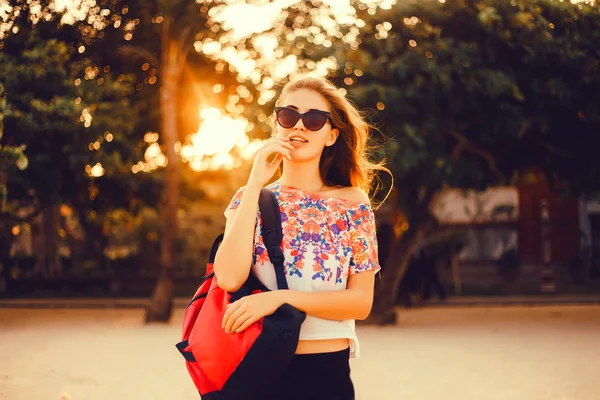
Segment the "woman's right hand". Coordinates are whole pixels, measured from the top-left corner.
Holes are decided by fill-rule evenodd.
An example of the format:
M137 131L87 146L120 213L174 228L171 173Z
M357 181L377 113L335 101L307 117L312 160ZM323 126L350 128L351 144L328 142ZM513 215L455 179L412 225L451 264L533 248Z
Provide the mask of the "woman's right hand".
M264 146L256 152L254 159L253 165L248 182L249 187L253 185L261 188L273 177L284 157L291 161L291 156L290 151L294 149L288 138L274 137L268 140L267 140ZM275 158L270 162L269 160L273 154L276 154Z

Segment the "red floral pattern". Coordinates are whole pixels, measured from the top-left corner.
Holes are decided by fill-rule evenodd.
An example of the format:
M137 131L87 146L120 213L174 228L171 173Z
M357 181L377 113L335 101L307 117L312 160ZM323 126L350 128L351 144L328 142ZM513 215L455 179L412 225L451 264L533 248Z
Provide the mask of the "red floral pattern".
M301 290L334 290L345 289L349 275L371 270L379 271L374 213L368 203L347 200L305 191L275 182L267 187L275 193L280 206L284 236L282 246L285 257L285 269L290 289ZM255 240L255 248L253 270L266 286L272 289L276 288L273 269L261 236L261 219L258 218ZM243 187L235 195L227 209L237 209L243 195Z

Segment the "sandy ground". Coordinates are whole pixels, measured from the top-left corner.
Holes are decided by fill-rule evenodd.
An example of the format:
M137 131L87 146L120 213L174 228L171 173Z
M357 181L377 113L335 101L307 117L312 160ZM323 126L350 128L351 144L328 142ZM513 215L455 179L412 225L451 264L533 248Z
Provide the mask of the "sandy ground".
M400 323L393 327L358 326L362 349L362 358L350 362L358 400L414 399L427 400L600 400L600 306L547 306L535 307L440 308L402 311ZM15 400L131 400L198 399L181 357L173 346L179 340L182 311L178 309L170 325L144 325L142 310L56 310L0 309L0 399Z

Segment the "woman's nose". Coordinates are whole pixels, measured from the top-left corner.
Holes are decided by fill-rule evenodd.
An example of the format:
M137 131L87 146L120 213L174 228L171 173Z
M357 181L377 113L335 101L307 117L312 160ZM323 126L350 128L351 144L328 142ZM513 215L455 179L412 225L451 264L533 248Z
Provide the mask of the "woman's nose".
M302 118L299 118L297 122L293 128L297 130L300 130L305 131L306 129L303 123L303 122Z

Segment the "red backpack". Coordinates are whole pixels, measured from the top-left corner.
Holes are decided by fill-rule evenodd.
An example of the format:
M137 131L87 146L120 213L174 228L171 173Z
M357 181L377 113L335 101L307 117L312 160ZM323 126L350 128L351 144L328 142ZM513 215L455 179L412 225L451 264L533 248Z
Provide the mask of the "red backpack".
M253 324L241 333L229 334L220 326L227 305L245 296L269 290L250 272L248 279L240 289L233 293L222 290L218 285L212 268L217 250L223 238L223 233L214 240L205 274L195 295L184 312L182 341L175 346L185 358L188 371L203 400L223 400L262 399L268 395L291 361L296 351L301 325L307 315L288 304L283 305L273 314L265 317ZM282 235L280 210L274 193L267 189L262 189L259 201L259 206L262 222L262 236L270 259L275 269L278 289L288 289L283 263L284 257L281 248Z

